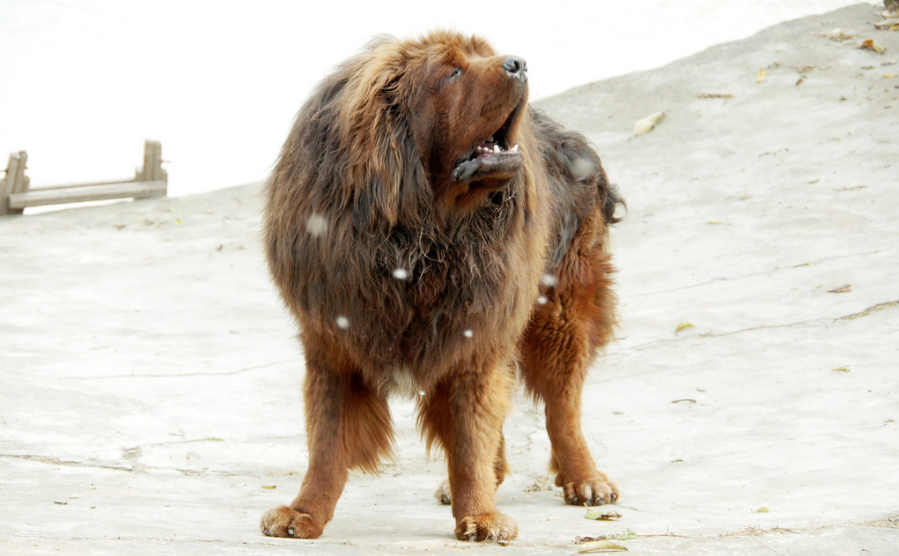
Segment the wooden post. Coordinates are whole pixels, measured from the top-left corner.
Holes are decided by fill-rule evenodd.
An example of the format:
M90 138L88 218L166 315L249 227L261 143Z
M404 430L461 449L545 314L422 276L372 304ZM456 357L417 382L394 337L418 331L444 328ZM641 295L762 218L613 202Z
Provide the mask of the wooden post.
M0 182L0 215L18 214L22 214L23 210L19 208L11 208L9 201L11 195L19 193L23 193L27 191L29 180L24 174L27 160L27 151L21 151L18 153L11 153L9 159L5 179Z
M144 162L144 166L136 172L135 181L164 181L167 185L167 173L162 167L161 142L152 140L145 140ZM153 196L165 195L165 191Z

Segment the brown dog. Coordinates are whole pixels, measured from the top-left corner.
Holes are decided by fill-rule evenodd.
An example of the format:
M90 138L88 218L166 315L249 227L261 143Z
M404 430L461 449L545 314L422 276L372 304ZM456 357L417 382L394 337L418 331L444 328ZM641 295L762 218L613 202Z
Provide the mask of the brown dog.
M264 226L268 262L282 297L299 322L306 363L304 393L310 464L295 501L264 514L261 529L269 536L317 538L331 518L351 467L373 472L393 445L387 395L397 391L419 391L419 424L429 446L437 442L447 454L452 507L458 539L513 539L517 526L495 508L495 491L507 472L502 436L516 361L528 390L546 406L546 425L552 445L551 467L568 503L596 505L616 501L619 490L595 466L580 429L581 394L587 368L612 333L615 300L610 279L613 269L606 248L608 227L621 200L607 180L599 159L582 135L567 131L528 106L527 68L522 58L496 55L484 40L439 32L414 41L378 40L325 79L300 111L270 180Z

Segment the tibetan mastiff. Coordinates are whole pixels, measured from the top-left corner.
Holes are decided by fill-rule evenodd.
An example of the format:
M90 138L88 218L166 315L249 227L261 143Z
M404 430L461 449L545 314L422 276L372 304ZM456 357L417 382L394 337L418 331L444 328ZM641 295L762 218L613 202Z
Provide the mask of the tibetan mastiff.
M599 348L610 340L616 318L607 232L621 200L583 134L568 131L528 104L528 75L525 59L496 54L484 39L437 31L417 40L378 39L326 77L299 112L267 186L264 231L267 261L282 298L298 322L305 359L304 393L309 462L298 496L289 504L264 513L260 529L268 536L317 538L331 519L351 468L374 472L391 450L393 440L387 399L391 393L411 393L417 399L419 425L428 446L442 447L448 462L448 488L438 497L451 504L458 539L505 541L517 536L517 525L495 507L495 492L507 472L502 429L516 372L535 399L545 403L546 427L552 446L550 466L568 504L597 505L616 501L619 489L596 467L580 428L582 391L586 373Z

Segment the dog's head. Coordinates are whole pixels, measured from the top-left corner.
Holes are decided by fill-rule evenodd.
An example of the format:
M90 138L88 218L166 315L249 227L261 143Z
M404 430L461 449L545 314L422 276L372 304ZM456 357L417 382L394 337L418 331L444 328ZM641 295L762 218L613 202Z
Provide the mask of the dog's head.
M527 113L528 88L526 63L521 57L497 55L482 39L438 31L417 40L378 39L365 52L347 62L318 90L323 102L313 120L332 113L339 144L338 150L347 154L346 177L355 189L369 188L376 193L373 199L390 221L403 220L403 214L422 214L422 204L438 204L441 213L468 212L486 204L503 202L501 191L527 171L530 155L524 152L529 143L522 125Z
M486 43L475 38L467 39L457 36L432 36L423 42L424 50L413 64L417 74L408 76L413 89L411 103L415 111L410 114L415 138L435 185L445 187L450 184L468 185L472 188L480 187L490 190L501 187L522 168L522 158L516 135L526 109L528 93L527 68L524 60L514 56L497 56Z

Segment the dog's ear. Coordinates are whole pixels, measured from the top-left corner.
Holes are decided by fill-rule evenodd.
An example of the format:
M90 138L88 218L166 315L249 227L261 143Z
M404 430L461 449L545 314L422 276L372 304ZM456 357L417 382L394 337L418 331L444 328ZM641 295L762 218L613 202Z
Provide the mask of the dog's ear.
M413 137L406 105L408 92L402 89L415 76L405 76L408 66L401 42L382 42L359 57L344 89L338 118L340 139L346 158L346 186L352 188L355 199L354 217L370 222L382 219L390 228L401 222L417 224L430 192L425 171Z

